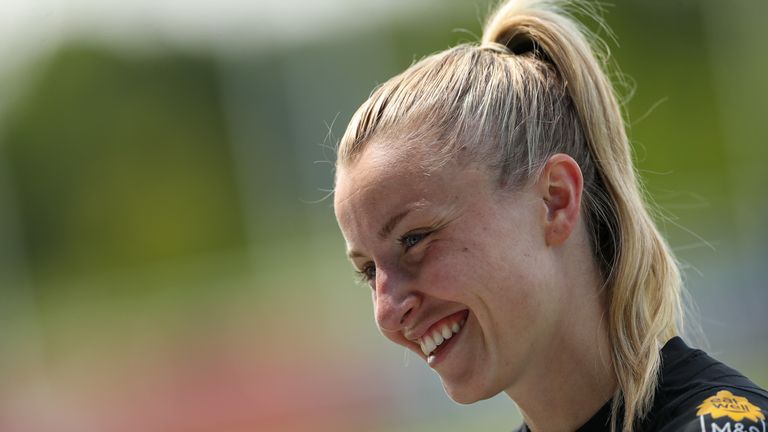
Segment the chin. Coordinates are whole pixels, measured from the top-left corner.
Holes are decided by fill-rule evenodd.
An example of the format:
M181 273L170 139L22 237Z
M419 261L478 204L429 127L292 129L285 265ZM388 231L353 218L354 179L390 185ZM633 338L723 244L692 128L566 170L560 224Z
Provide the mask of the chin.
M468 385L454 385L443 381L443 387L448 397L458 404L467 405L491 398L500 392L489 391L488 389L478 388L474 388Z

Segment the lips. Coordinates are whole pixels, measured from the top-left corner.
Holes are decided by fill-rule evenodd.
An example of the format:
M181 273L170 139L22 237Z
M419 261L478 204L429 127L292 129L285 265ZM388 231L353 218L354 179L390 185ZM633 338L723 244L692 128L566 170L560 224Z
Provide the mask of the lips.
M466 319L469 311L465 310L453 314L440 320L431 326L417 341L424 355L428 357L440 346L456 334L461 331L466 321Z

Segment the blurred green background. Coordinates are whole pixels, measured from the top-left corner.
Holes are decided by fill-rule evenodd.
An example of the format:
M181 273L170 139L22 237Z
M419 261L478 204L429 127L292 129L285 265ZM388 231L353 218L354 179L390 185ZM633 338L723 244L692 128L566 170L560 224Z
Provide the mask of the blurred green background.
M367 288L356 285L332 214L331 201L333 148L351 115L374 87L424 55L477 38L489 2L302 0L275 2L228 0L211 4L173 0L124 2L17 0L0 5L0 431L351 431L510 430L520 422L518 412L504 396L470 406L456 406L444 395L437 377L417 359L385 341L375 330ZM767 387L768 383L768 265L768 175L763 165L768 159L768 64L762 27L768 8L765 1L624 0L606 8L605 17L618 39L608 43L629 85L623 88L638 165L649 195L659 208L658 220L682 262L705 337L691 340Z

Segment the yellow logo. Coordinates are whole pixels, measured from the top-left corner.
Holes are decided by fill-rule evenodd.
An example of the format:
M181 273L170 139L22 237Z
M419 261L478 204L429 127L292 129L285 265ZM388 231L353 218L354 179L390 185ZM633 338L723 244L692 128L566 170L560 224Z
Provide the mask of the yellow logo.
M730 391L722 390L715 395L706 399L702 404L698 406L697 416L702 416L709 413L714 420L724 416L728 416L734 421L740 421L745 418L749 419L757 423L758 419L766 420L760 408L749 402L745 397L735 396Z

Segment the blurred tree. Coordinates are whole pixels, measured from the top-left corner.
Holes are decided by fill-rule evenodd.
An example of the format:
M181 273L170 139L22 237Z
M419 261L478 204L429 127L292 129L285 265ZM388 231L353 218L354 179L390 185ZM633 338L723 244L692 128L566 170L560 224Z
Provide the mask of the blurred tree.
M7 116L2 137L17 194L33 276L68 275L140 265L162 260L243 247L244 237L225 126L220 105L215 70L211 60L176 53L153 56L122 56L92 45L73 43L63 47L42 66L39 78Z

